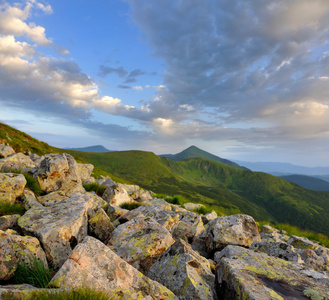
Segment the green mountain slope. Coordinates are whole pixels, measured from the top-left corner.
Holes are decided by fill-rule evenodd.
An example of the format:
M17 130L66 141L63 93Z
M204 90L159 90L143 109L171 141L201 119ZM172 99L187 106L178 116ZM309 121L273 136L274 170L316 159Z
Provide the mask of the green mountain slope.
M282 179L268 174L242 170L225 164L200 158L195 158L177 162L169 159L157 156L151 152L135 151L123 151L108 153L79 153L83 159L92 163L102 168L115 176L159 193L180 194L196 202L205 203L223 212L230 213L244 212L251 215L258 220L266 220L283 223L289 223L296 226L329 235L329 193L308 190Z
M186 149L179 153L172 155L174 154L164 154L159 156L164 157L165 157L170 159L174 161L181 161L186 159L195 158L202 158L211 160L219 162L235 167L247 170L247 168L241 166L229 160L221 158L217 156L203 150L195 146L190 146L190 147Z
M303 175L299 175L295 174L297 175L293 175L279 176L282 178L289 181L299 185L307 189L321 191L329 191L329 182L325 181L321 179L310 176Z

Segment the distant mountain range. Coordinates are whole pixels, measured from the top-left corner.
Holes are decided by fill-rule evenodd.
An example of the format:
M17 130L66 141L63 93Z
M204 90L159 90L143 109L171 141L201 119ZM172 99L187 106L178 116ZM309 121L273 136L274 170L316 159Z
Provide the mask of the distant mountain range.
M329 182L315 177L303 175L289 175L285 176L279 176L282 178L289 181L297 184L303 187L311 190L324 191L329 191Z
M102 153L107 152L111 152L114 150L110 150L101 145L97 145L93 146L78 148L63 148L65 149L77 151L88 152L93 152Z
M228 165L231 166L247 170L247 168L243 167L236 163L231 161L217 156L198 148L198 147L194 146L190 146L190 147L177 154L163 154L158 156L168 158L174 161L181 161L186 159L195 158L202 158L211 160L223 163Z
M293 174L310 175L329 175L329 167L306 167L294 165L289 163L271 162L248 162L246 161L232 160L236 163L242 166L244 166L253 171L264 172L277 176L289 175Z

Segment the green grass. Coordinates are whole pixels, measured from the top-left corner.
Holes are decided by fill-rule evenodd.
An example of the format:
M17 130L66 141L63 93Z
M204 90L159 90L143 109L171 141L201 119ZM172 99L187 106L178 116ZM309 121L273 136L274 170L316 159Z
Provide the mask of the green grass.
M198 208L193 210L194 213L195 211L195 213L204 215L210 213L211 213L212 210L203 206L202 206Z
M141 203L133 202L126 202L124 203L123 203L119 206L124 209L131 210L135 209L145 204Z
M270 225L270 226L279 230L283 230L286 231L288 236L293 235L301 237L304 237L317 242L322 245L328 248L329 248L329 237L326 236L322 234L313 232L314 231L302 230L295 226L293 226L289 224L270 224L269 222L263 221L262 222L258 222L258 227L260 231L263 225Z
M28 296L23 298L23 300L79 300L104 300L115 299L115 298L110 296L104 292L102 291L98 291L87 288L80 288L78 289L74 289L65 291L61 290L61 291L52 290L51 292L43 291L36 291L31 293L30 292ZM10 299L9 297L8 300Z
M26 173L22 173L24 176L27 182L26 187L30 189L36 196L39 196L43 194L43 192L37 179L35 178L30 174Z
M94 191L98 196L102 197L106 188L106 186L103 186L99 185L96 181L95 183L91 183L85 184L83 186L87 192Z
M0 216L17 214L22 215L24 214L25 210L23 204L17 202L15 203L4 202L0 202Z
M31 265L27 264L28 263L22 262L18 263L16 271L14 275L14 279L17 284L30 284L34 286L39 288L43 288L47 287L47 286L50 281L52 277L52 270L48 268L49 267L42 262L44 261L38 260L35 256L30 259Z

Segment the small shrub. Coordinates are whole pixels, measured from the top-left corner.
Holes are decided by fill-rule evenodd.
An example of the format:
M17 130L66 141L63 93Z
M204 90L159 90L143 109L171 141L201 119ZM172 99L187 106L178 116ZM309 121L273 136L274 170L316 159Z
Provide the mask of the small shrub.
M14 276L15 282L18 284L30 284L36 287L41 288L45 288L51 280L52 276L52 270L48 268L49 267L42 262L44 261L39 260L34 256L30 261L31 265L24 262L17 265L17 269Z
M94 191L97 195L101 197L101 195L102 197L106 188L106 186L102 186L95 182L96 183L92 183L84 184L83 186L87 192Z
M124 209L131 210L135 209L145 204L134 202L126 202L124 203L123 203L119 206Z
M0 202L0 216L7 215L11 215L16 214L23 215L25 211L25 210L24 206L20 203L14 203L4 202Z
M179 196L175 195L176 196L168 196L164 197L164 200L169 203L177 205L181 205L182 203Z
M104 300L115 299L114 297L110 297L109 295L102 291L98 291L87 288L78 288L80 289L66 290L67 291L61 290L60 291L52 290L51 292L47 291L37 291L30 293L28 297L27 296L25 300L64 300L62 299L69 300Z
M192 211L198 214L202 214L204 215L211 212L211 210L203 206L200 207L195 209Z

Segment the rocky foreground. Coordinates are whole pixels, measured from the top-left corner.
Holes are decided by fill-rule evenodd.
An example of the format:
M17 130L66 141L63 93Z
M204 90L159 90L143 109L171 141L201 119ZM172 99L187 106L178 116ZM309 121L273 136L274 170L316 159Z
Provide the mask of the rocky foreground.
M202 300L221 299L310 299L314 300L329 299L329 250L307 239L295 236L288 236L269 226L263 226L260 234L253 218L247 215L237 215L218 217L215 212L201 216L188 210L195 208L194 204L187 204L184 208L153 197L153 193L134 185L117 184L109 178L101 177L95 180L91 175L94 166L79 164L68 154L51 154L40 157L34 154L28 156L21 153L15 153L10 146L0 145L0 202L23 202L26 209L24 215L0 216L0 294L0 298L23 299L38 289L28 284L16 285L11 282L18 264L24 262L28 264L35 257L56 271L46 290L86 287L106 291L111 299L198 299ZM21 174L11 173L16 170L32 174L38 181L43 192L43 196L35 196L33 192L26 188L26 178ZM101 198L93 192L86 192L82 184L96 182L106 188ZM131 212L119 206L126 202L142 204Z

